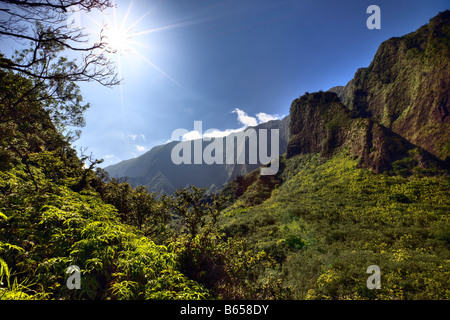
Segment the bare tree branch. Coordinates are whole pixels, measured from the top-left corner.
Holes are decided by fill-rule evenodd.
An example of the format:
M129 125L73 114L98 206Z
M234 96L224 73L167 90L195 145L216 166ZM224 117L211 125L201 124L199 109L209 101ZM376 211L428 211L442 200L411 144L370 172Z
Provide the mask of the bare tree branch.
M12 110L22 103L27 102L38 102L49 115L57 129L62 133L69 127L80 127L84 125L83 113L90 105L83 102L77 82L95 82L108 87L118 85L120 81L117 76L115 65L111 61L103 29L98 33L96 42L92 40L92 36L85 33L83 29L68 25L67 20L72 13L87 13L93 10L104 10L113 7L112 0L0 0L0 40L5 37L15 40L22 50L16 50L15 55L9 58L0 53L0 72L13 73L29 79L31 86L20 91L21 93L5 90L5 106ZM69 140L72 131L66 133Z
M12 59L0 58L0 68L11 70L33 78L42 80L63 79L70 81L95 81L105 86L113 86L119 84L114 66L107 57L105 38L102 34L103 30L99 33L97 42L89 42L89 37L80 28L69 28L66 23L69 13L77 13L88 12L95 9L104 10L113 6L110 0L0 0L0 12L4 13L5 18L0 18L0 37L8 37L20 41L26 41L31 43L31 48L24 51L18 58ZM52 68L52 63L44 63L45 60L52 61L58 60L67 50L81 55L76 62L62 72L59 68Z

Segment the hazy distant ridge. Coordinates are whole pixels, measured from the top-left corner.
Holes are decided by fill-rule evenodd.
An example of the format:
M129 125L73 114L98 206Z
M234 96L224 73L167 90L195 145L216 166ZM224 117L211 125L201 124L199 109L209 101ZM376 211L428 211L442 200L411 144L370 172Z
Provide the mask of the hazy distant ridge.
M245 164L194 164L188 165L184 164L174 165L171 159L171 152L173 148L178 142L171 142L166 144L157 146L153 148L148 152L136 158L123 161L105 168L112 178L126 178L129 183L134 186L140 185L144 185L148 187L149 191L154 191L162 193L172 193L177 189L192 185L213 190L219 188L238 175L244 175L258 168L262 164L248 164L248 160ZM288 116L281 120L273 120L259 125L254 128L257 134L260 129L279 129L279 155L284 154L287 149L287 145L289 138L289 127L290 117ZM248 148L244 149L241 145L237 147L238 152L242 152L246 149L246 159L248 159ZM203 141L203 149L211 142ZM270 146L270 138L268 142Z

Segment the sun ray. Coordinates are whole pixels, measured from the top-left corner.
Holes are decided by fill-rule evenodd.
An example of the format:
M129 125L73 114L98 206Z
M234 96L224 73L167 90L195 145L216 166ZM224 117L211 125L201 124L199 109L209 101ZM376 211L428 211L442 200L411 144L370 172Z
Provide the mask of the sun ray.
M133 28L137 25L153 11L153 8L149 10L143 15L132 24L128 27L128 29L132 29Z
M191 24L190 22L181 22L183 23L178 23L170 25L159 27L139 32L134 33L131 35L135 36L139 36L151 33L163 31L166 31L182 27Z
M189 95L193 94L170 75L136 49L143 48L150 49L154 47L136 39L137 37L157 32L167 31L183 27L194 24L199 23L199 19L192 19L171 24L142 31L135 31L140 22L150 15L157 5L156 4L137 19L130 21L134 0L132 0L128 6L125 12L120 13L116 5L112 10L109 14L104 14L101 20L96 20L88 15L85 16L102 31L102 36L106 46L96 54L100 55L105 53L109 55L109 59L114 59L117 64L117 68L119 79L123 78L124 59L129 59L131 55L135 55L138 59L143 61L158 72L166 79ZM121 111L125 112L124 103L124 96L122 82L119 86L121 100ZM113 0L115 6L117 2Z
M141 47L149 49L152 47L147 44L141 42L133 41L135 40L130 40L129 43L135 46Z
M157 66L148 59L142 55L137 51L135 49L131 48L131 51L152 67L159 72L165 77L175 84L177 86L187 92L188 90L185 88L173 78Z
M122 117L124 116L125 106L124 100L123 87L122 82L119 86L120 88L120 92L121 104L120 102L121 108L121 113ZM119 56L118 61L118 69L119 79L123 78L122 77L122 68L120 58Z
M132 0L129 5L125 15L122 21L121 27L119 28L124 29L130 13L132 6L134 2L134 0Z

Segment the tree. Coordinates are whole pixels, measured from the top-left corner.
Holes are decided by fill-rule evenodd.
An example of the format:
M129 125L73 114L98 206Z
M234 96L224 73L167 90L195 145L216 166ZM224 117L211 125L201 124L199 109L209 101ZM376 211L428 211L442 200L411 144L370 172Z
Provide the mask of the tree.
M175 192L173 203L173 212L181 218L181 233L186 235L188 239L188 248L191 242L199 235L202 242L209 240L211 235L217 228L217 220L220 214L220 212L226 199L222 197L215 195L210 199L206 199L205 193L207 189L201 188L197 188L193 185L188 189L180 189Z
M66 21L71 13L86 13L96 9L102 11L113 6L111 0L0 0L0 39L6 37L16 40L19 44L30 47L15 52L14 57L8 58L0 54L0 69L12 71L30 79L33 85L15 96L15 100L10 103L11 108L22 102L31 100L40 101L49 113L58 130L62 132L68 127L82 127L84 123L83 113L90 105L84 104L77 83L94 81L108 87L120 84L114 66L108 57L107 40L102 30L97 41L92 42L89 37L81 28L68 25ZM79 132L70 132L66 134L71 138L78 136ZM67 58L68 51L73 58Z
M31 77L43 80L54 80L62 78L69 81L96 81L107 86L117 84L114 69L109 63L104 53L107 45L106 37L101 33L97 42L89 43L88 35L79 27L67 25L69 14L89 12L96 9L102 11L113 6L110 0L81 0L77 1L71 0L0 0L0 11L4 13L5 18L0 20L0 36L7 36L19 41L23 40L31 43L32 47L20 54L16 61L1 59L0 67L20 72ZM77 52L84 53L82 61L67 63L63 68L50 68L49 61L60 57L60 53L66 49ZM66 62L64 58L59 62Z
M218 221L224 204L227 199L219 195L206 195L206 189L192 187L176 190L172 200L173 213L180 218L180 227L174 234L172 242L175 246L175 251L177 255L181 270L187 277L205 286L217 299L261 299L288 298L290 293L288 289L282 287L281 282L268 272L274 264L274 260L263 251L257 252L249 247L245 241L225 236Z
M101 188L101 195L103 200L117 208L119 216L123 222L134 226L142 232L146 236L158 243L163 242L168 236L168 226L172 205L171 197L165 195L157 196L155 192L149 192L146 186L139 186L133 189L130 184L118 180L114 178L107 182L104 182Z

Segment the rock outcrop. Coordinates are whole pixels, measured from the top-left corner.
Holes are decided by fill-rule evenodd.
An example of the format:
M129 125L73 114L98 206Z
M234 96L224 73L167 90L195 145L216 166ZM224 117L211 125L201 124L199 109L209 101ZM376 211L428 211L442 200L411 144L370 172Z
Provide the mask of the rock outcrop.
M319 92L305 95L293 101L291 106L290 139L287 150L288 158L300 153L319 153L325 157L329 157L339 149L344 147L360 159L360 165L378 172L395 169L409 171L414 168L431 169L447 167L450 157L450 123L448 93L450 86L450 11L448 10L432 18L428 24L409 34L399 38L392 38L382 43L369 67L359 69L352 80L345 86L332 88L327 92Z
M344 87L336 87L329 90L338 94L343 104L359 116L369 116L391 130L443 160L450 158L450 108L449 103L450 73L450 11L448 10L432 18L428 24L409 34L402 37L392 38L381 44L371 64L366 68L359 69L352 80Z
M360 166L372 169L376 172L382 172L396 168L412 170L414 168L431 169L429 168L443 167L443 162L422 148L415 145L370 117L363 117L353 112L340 102L339 97L334 92L318 92L316 93L306 94L293 102L291 107L290 138L287 150L287 158L291 157L301 153L319 153L324 157L329 157L339 150L345 148L360 159Z

